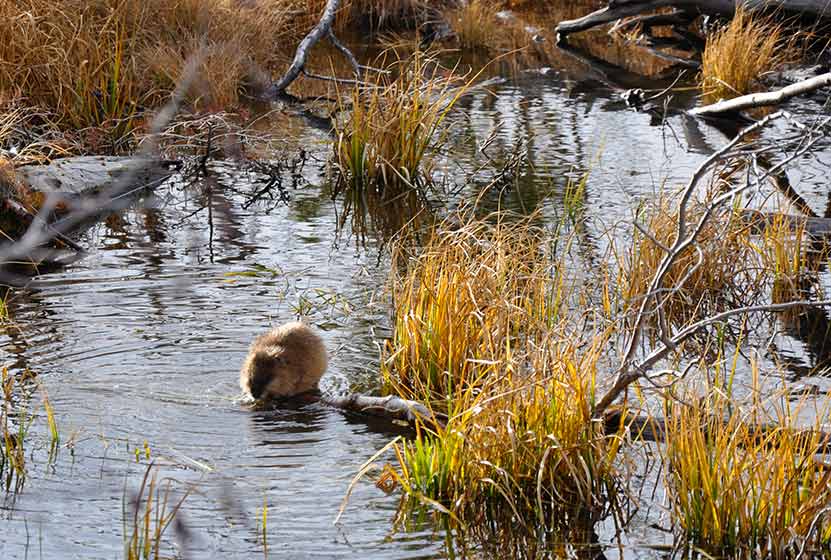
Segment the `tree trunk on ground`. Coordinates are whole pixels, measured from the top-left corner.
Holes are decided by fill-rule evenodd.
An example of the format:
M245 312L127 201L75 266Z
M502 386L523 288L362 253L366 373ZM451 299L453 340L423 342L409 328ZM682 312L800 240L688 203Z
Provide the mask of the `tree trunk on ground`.
M674 7L707 14L732 14L737 7L778 9L793 13L803 13L818 17L831 16L831 0L610 0L609 5L586 16L573 20L561 21L556 28L558 40L562 40L569 34L585 30L623 18L637 15L663 7Z

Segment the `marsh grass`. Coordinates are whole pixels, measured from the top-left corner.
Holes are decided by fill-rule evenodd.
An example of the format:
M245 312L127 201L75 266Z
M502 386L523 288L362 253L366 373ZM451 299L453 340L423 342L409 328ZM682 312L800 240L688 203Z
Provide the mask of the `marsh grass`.
M16 411L13 405L18 399L18 381L14 375L10 374L7 368L3 368L1 377L3 402L0 411L0 464L0 480L5 491L15 493L21 491L27 476L27 442L29 430L34 417L26 411L25 406Z
M341 229L349 219L356 238L364 241L371 228L386 238L410 224L419 225L429 218L430 211L428 193L431 182L432 155L443 146L447 135L446 119L455 104L472 83L472 79L460 80L451 73L444 76L442 67L434 60L421 53L416 53L407 60L399 60L388 66L385 73L377 73L374 82L368 86L357 86L353 92L351 106L341 105L341 112L348 116L336 125L336 140L334 147L337 178L334 196L342 199Z
M720 99L728 99L752 92L760 78L786 61L788 51L793 45L793 39L786 38L783 26L769 18L741 7L736 10L733 18L727 26L710 34L707 39L703 54L699 81L706 103L714 102Z
M565 282L561 262L555 259L544 231L528 219L499 214L479 220L470 215L456 216L435 229L418 255L412 256L405 251L394 253L392 288L395 321L393 336L385 348L382 373L388 391L426 404L431 410L448 414L448 423L435 431L421 429L413 441L396 445L397 467L389 466L383 480L399 483L414 503L427 504L447 514L457 526L475 531L490 527L514 527L518 533L545 541L576 520L596 519L608 512L615 502L618 482L614 466L621 439L605 435L601 425L591 421L596 372L610 333L601 331L582 339L570 327L564 311Z
M493 4L487 0L472 0L462 4L458 8L446 12L445 17L449 21L460 47L464 49L482 49L486 50L494 46L495 42L500 35L495 14L497 10Z
M170 478L159 479L155 466L151 462L146 469L137 494L128 501L126 491L122 501L124 548L124 560L157 560L171 556L163 552L164 539L167 530L173 523L180 540L185 540L185 528L177 516L192 489L188 488L181 496L176 496L173 487L174 480Z
M762 297L765 273L755 258L756 250L751 244L753 225L742 218L741 209L718 208L705 225L698 237L697 245L701 250L701 263L695 247L689 247L677 258L666 277L659 296L669 325L679 326L695 319L733 307L750 304ZM619 291L621 300L628 309L637 309L646 293L649 285L666 253L654 240L666 247L673 245L677 234L677 211L668 198L661 195L654 205L642 208L639 219L649 236L635 228L618 264ZM689 223L695 224L704 210L700 205L689 210ZM653 317L653 325L658 318Z
M713 556L776 558L797 557L802 549L810 555L831 552L831 518L827 505L831 499L831 471L818 457L829 443L819 424L824 414L821 410L812 429L798 429L796 419L807 402L790 403L792 396L782 394L763 402L757 397L750 403L741 403L732 397L728 382L720 389L714 389L702 397L687 394L691 406L668 403L665 414L667 482L673 517L681 544ZM758 369L753 370L758 381Z

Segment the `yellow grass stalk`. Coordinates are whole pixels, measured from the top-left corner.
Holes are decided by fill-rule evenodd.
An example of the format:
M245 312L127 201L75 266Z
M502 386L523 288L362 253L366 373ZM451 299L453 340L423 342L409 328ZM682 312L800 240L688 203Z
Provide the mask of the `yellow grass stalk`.
M529 220L497 215L484 220L457 218L436 229L418 256L411 257L402 249L395 253L392 284L395 312L394 336L385 349L382 372L389 391L450 415L446 427L432 434L422 429L414 441L396 446L398 467L388 469L386 479L395 479L414 500L439 508L470 529L513 519L526 535L542 538L571 521L598 516L614 501L616 479L613 467L621 439L604 435L602 426L590 421L597 368L610 333L600 332L581 339L564 316L562 264L553 258L544 233Z
M714 102L720 99L727 99L750 93L761 76L779 66L785 59L787 47L782 26L743 7L739 7L730 23L725 27L708 35L702 58L702 64L699 79L706 103Z
M798 430L796 421L801 405L785 406L770 412L758 401L744 407L731 399L728 393L716 390L701 398L689 396L694 405L668 405L666 412L666 432L667 486L672 503L673 518L683 543L715 556L775 558L794 557L803 546L808 551L828 551L831 543L831 517L827 509L831 496L831 470L814 455L830 442L819 429L819 418L814 430ZM787 402L788 394L781 401Z

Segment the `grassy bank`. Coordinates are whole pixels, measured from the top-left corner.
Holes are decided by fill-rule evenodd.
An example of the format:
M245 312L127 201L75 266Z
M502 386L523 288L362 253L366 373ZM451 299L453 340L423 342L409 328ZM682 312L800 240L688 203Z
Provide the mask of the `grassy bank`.
M23 99L26 105L39 108L46 118L53 120L63 129L82 134L86 129L94 151L96 136L112 145L122 146L132 130L143 123L144 111L158 106L168 98L183 72L186 61L195 56L199 63L197 78L188 86L187 101L193 110L227 110L237 105L245 94L256 95L286 65L297 42L317 22L325 1L267 0L248 2L237 0L152 0L137 2L126 0L68 0L62 3L45 0L11 0L0 5L0 101ZM425 7L416 0L359 0L345 3L338 17L338 26L409 24Z

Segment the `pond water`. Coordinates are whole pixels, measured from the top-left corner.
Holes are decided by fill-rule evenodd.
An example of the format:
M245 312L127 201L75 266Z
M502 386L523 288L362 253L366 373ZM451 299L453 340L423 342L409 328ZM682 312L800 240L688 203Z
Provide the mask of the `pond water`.
M196 485L181 514L189 539L187 556L197 558L251 558L265 555L258 528L264 503L268 505L267 532L268 555L289 558L445 558L442 533L426 523L393 532L398 495L385 495L366 479L357 484L339 525L332 524L350 483L363 463L397 434L393 428L316 405L255 413L240 403L236 374L252 337L273 325L304 315L319 328L332 354L324 391L370 391L377 387L378 341L388 332L387 307L375 301L386 276L386 262L372 246L360 251L348 240L336 240L336 217L323 165L330 152L327 134L295 124L295 145L303 145L311 155L301 186L267 213L262 205L245 205L249 174L225 162L213 165L212 228L207 221L204 190L172 182L159 190L151 208L131 211L94 229L85 241L92 250L86 258L60 272L41 275L8 302L13 323L2 336L2 358L12 374L31 369L49 393L65 444L50 463L45 443L32 454L24 491L0 504L0 557L112 559L123 555L123 509L138 488L148 463L153 460L161 475ZM708 125L676 115L663 127L648 115L625 108L615 91L585 73L556 69L477 92L462 101L443 168L445 177L462 176L481 163L475 144L497 130L491 153L506 156L519 140L529 149L529 164L523 172L522 188L508 195L509 204L534 206L545 191L555 193L543 203L548 216L561 211L564 182L590 169L585 212L597 223L611 224L630 217L639 200L652 198L662 185L683 185L696 165L725 139ZM825 207L831 150L825 149L790 176L804 197L820 212ZM797 365L812 366L813 356L803 341L781 334L776 340ZM667 536L646 529L647 521L633 526L630 542L665 544ZM602 234L588 230L580 250L601 252ZM33 423L31 441L47 441L41 417ZM624 556L661 556L635 545ZM796 110L817 111L809 102ZM32 398L34 409L41 398L36 389ZM621 555L612 545L606 557Z

